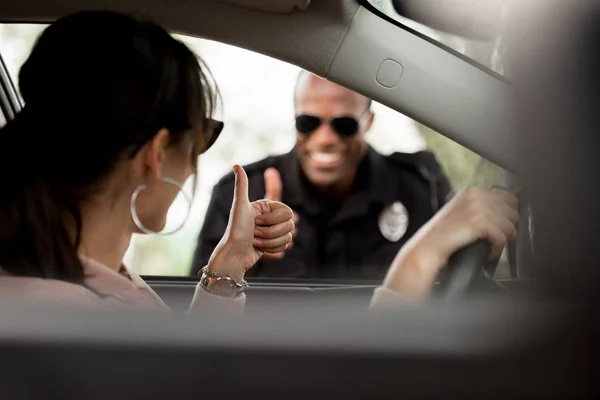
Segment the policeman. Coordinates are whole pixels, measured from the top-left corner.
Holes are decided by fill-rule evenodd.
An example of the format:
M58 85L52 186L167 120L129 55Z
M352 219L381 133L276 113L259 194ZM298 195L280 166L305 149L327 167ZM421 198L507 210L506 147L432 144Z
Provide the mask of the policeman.
M271 157L244 167L248 175L251 201L266 198L283 202L292 208L296 215L296 229L293 246L285 253L263 259L249 272L249 276L274 277L382 279L399 249L445 202L452 190L433 153L424 151L411 154L395 153L387 157L378 153L365 142L365 134L370 128L374 119L370 99L304 71L298 75L294 99L296 118L297 144L290 153ZM234 187L234 176L230 172L216 184L200 234L191 273L196 274L206 263L226 229Z

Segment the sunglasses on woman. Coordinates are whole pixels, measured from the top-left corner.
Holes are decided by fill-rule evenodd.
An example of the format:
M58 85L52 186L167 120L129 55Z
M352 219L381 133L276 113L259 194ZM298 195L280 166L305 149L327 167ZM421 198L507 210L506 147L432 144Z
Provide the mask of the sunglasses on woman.
M211 128L209 132L208 137L205 144L201 150L200 148L197 154L198 156L204 153L210 149L214 144L222 132L224 127L224 123L220 121L211 118L208 122Z
M198 156L199 155L205 152L211 148L214 144L223 130L224 126L224 123L218 120L210 119L209 122L211 129L208 139L205 146L202 150L198 152ZM145 141L143 141L135 146L130 153L130 157L134 157L137 153L144 145Z
M224 126L224 123L220 121L212 119L211 121L212 131L210 137L209 137L206 145L202 153L205 152L211 148L216 141L223 130Z
M343 116L326 119L313 115L304 114L296 116L296 131L304 135L309 135L318 129L322 124L328 124L337 134L343 138L348 138L356 135L359 130L359 119L352 116Z

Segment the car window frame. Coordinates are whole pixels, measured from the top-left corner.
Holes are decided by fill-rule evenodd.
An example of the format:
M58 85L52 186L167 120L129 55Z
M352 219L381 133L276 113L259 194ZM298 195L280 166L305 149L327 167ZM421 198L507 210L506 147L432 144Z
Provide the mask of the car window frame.
M280 286L322 288L361 287L368 287L378 285L379 280L349 278L345 279L325 279L258 277L249 277L248 281L253 284L265 286ZM3 113L7 122L13 119L18 112L23 108L23 101L18 92L0 52L0 109ZM375 9L367 0L359 0L359 2L367 4L376 13L390 22L428 41L479 68L491 73L494 78L506 80L504 77L447 46L396 21ZM187 284L198 281L198 277L189 275L182 276L174 275L142 275L140 276L150 284L171 284L176 282ZM47 22L19 22L26 24L36 24L47 25ZM512 269L510 278L513 278ZM256 53L254 50L249 50Z

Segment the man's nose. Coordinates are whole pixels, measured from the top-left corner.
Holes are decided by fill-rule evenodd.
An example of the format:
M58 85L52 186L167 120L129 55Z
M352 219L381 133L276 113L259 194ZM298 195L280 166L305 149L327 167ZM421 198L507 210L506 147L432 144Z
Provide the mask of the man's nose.
M310 135L309 140L315 144L321 147L336 145L340 143L341 139L339 135L333 130L329 124L324 123L315 131Z

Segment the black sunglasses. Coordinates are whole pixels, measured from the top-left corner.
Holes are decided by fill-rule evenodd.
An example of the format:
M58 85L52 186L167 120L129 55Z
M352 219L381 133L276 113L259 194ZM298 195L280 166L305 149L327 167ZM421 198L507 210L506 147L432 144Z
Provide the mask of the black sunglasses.
M311 115L302 114L296 117L296 130L303 135L308 135L312 133L325 123L329 124L334 131L343 138L348 138L356 135L359 129L359 120L351 116L342 116L329 119L324 119L320 117Z
M203 150L198 154L201 154L209 150L214 144L220 135L224 128L224 123L220 121L212 119L210 120L210 124L212 127L212 131L210 136Z
M199 155L205 152L211 148L214 144L223 130L224 128L224 123L220 121L212 119L209 119L209 124L212 128L212 132L211 132L206 144L202 150L198 152L198 156ZM146 142L146 138L143 141L134 146L129 154L132 159L137 153L143 146Z

